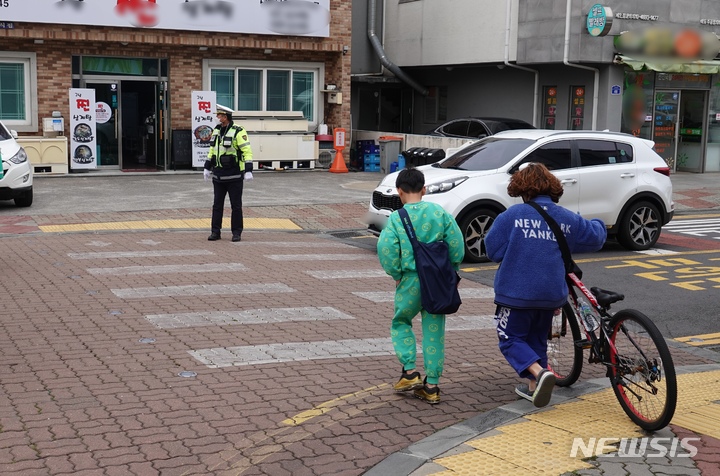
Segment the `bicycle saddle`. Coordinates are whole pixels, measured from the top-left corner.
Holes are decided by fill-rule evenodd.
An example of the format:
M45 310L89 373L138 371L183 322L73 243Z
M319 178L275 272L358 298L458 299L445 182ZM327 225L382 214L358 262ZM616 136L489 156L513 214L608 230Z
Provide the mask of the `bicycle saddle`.
M611 304L624 299L624 295L616 292L606 290L596 287L590 288L591 293L595 296L599 304L608 310Z

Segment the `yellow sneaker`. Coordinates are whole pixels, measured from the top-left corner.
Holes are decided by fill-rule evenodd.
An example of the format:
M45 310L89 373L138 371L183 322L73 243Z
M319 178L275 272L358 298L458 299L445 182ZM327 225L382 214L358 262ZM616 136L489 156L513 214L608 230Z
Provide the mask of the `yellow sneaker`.
M414 372L408 375L404 370L402 375L398 382L394 386L395 392L404 392L418 389L424 386L419 372Z
M430 388L423 384L422 388L415 390L414 395L416 397L431 404L436 404L440 403L440 390L438 386Z

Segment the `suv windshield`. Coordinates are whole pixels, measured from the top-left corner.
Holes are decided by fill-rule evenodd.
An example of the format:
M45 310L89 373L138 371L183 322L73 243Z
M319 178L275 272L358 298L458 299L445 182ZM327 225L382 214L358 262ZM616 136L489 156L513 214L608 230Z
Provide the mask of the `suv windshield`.
M491 170L496 169L503 166L520 153L532 145L534 141L529 139L506 139L490 137L472 145L439 163L433 165L440 168L456 169L472 171Z

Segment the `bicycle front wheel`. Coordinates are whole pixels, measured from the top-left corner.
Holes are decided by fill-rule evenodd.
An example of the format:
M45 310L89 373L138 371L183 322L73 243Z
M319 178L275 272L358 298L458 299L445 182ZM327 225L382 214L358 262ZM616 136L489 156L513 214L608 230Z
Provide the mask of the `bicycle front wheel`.
M609 375L614 392L626 414L639 426L648 431L656 431L668 425L674 414L677 401L677 383L674 365L666 342L653 322L646 315L634 310L623 310L616 313L610 322L610 339L617 350L607 349L610 359Z
M552 325L548 338L547 347L548 367L556 376L556 385L561 387L570 386L580 377L583 363L583 349L574 344L582 338L577 318L569 302L562 307L562 314L553 316Z

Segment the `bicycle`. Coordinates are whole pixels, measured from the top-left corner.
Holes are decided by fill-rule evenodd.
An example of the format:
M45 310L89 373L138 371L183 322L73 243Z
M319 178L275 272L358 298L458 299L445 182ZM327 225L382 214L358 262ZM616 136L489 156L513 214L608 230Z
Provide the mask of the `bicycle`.
M659 330L647 316L636 310L626 309L611 314L610 309L612 304L624 299L625 295L595 287L588 290L579 278L572 272L567 275L569 293L568 301L553 319L553 324L548 337L548 367L556 374L556 386L569 386L576 382L582 372L584 350L589 349L588 363L598 363L605 366L614 392L622 408L631 420L646 431L656 431L668 425L674 414L677 401L677 383L674 365L667 345Z

